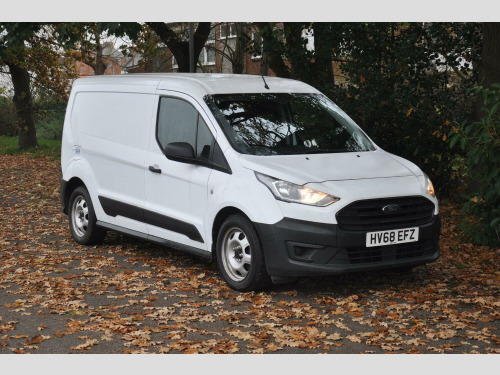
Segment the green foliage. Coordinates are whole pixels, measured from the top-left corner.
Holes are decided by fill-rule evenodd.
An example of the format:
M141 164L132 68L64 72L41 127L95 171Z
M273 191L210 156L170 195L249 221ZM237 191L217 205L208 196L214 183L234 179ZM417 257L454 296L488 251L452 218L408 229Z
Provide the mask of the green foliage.
M99 22L95 23L83 22L66 22L64 23L54 23L52 24L56 32L58 41L64 48L69 49L74 48L76 43L77 44L87 43L88 34L93 32L95 27L99 35L113 35L119 37L127 36L134 40L138 37L142 29L142 25L140 23L132 22Z
M446 195L457 185L452 167L457 152L452 152L445 141L451 128L469 117L473 102L465 94L474 82L474 75L456 58L469 55L466 60L472 63L478 59L480 36L478 24L431 24L411 23L404 25L396 23L355 23L333 28L342 38L337 37L336 58L339 62L335 100L374 140L378 145L388 151L413 161L431 177L438 193Z
M34 36L36 32L40 30L43 25L42 23L22 22L0 22L0 61L13 57L14 54L25 48L25 41L29 40Z
M259 26L264 39L264 47L269 53L270 66L276 74L305 81L329 96L338 104L384 149L414 162L430 176L440 196L448 195L457 188L462 179L459 171L461 153L450 149L446 141L448 132L470 116L474 100L465 94L476 82L482 42L481 24L475 23L284 23L282 38L272 23ZM314 32L315 51L307 50L301 31L308 27ZM330 58L335 63L334 76L330 70ZM280 64L275 61L277 57L287 60L287 64Z
M450 146L453 147L458 144L465 153L469 182L469 193L465 196L466 200L462 209L465 218L460 226L465 236L470 238L477 244L497 246L500 242L500 99L500 84L494 84L489 88L477 87L472 90L473 96L482 95L484 99L483 116L479 121L469 123L465 121L450 136Z
M37 135L38 139L53 140L61 140L65 113L67 103L61 99L56 99L50 97L38 99L34 102L33 109L35 119ZM16 136L18 132L17 123L17 118L14 106L11 100L4 97L0 97L0 135L11 137Z
M66 102L63 101L47 100L46 101L36 102L34 110L36 117L37 136L41 139L54 140L60 140L62 137L62 133L66 107Z

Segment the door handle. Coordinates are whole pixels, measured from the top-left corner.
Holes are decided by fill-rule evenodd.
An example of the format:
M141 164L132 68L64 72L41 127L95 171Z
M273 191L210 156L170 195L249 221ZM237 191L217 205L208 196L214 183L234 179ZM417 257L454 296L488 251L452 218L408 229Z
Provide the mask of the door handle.
M162 170L158 167L158 165L154 164L156 165L150 166L149 167L149 171L153 172L154 173L161 174Z

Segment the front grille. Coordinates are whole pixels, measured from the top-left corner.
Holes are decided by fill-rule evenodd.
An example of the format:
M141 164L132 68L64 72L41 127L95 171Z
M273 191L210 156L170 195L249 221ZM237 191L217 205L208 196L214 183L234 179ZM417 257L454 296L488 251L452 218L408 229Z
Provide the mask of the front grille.
M354 247L344 248L337 252L335 256L329 260L329 263L342 264L366 264L405 259L419 258L420 257L432 254L435 249L432 240L429 240L420 242L374 247Z
M403 197L363 200L357 201L350 204L339 211L336 216L339 227L344 230L363 231L382 230L393 229L423 225L431 221L433 217L434 205L429 199L419 196L411 196L407 197ZM386 213L381 209L388 205L399 205L400 211L393 213Z

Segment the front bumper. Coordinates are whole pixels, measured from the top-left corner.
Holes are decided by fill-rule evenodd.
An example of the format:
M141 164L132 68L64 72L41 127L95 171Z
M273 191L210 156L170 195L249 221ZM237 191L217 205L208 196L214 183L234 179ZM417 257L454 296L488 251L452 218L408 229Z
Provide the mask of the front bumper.
M327 275L418 265L432 262L438 259L440 254L439 239L441 225L439 216L434 216L432 221L419 227L419 241L417 242L375 247L366 247L366 232L341 230L336 224L325 224L286 218L275 224L268 224L254 223L260 236L264 252L268 274L272 276L300 276Z

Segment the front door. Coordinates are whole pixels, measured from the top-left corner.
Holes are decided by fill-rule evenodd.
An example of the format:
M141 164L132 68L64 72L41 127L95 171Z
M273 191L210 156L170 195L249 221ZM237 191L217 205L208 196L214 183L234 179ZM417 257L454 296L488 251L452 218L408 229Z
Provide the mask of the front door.
M166 145L173 142L186 142L192 145L197 158L203 158L208 159L215 144L215 131L211 126L198 103L185 94L167 92L168 96L159 96L157 123L146 158L146 185L145 220L148 224L148 233L153 236L173 241L207 251L204 219L207 204L208 188L208 180L212 170L206 166L196 165L170 160L164 155L163 151Z

